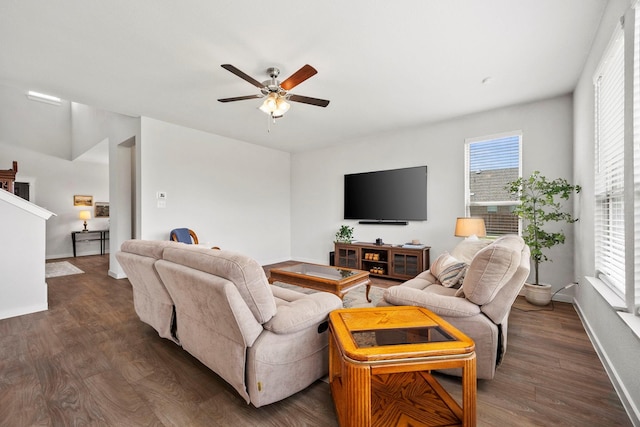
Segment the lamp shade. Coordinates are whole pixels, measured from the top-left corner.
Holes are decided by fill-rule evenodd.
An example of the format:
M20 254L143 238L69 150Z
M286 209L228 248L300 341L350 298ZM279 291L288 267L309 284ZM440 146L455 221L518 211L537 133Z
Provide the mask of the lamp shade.
M91 219L91 215L90 211L87 210L83 210L79 212L79 219L84 220L86 220Z
M485 223L483 218L467 217L458 217L456 223L454 236L459 237L464 237L475 236L482 237L486 236L486 232Z

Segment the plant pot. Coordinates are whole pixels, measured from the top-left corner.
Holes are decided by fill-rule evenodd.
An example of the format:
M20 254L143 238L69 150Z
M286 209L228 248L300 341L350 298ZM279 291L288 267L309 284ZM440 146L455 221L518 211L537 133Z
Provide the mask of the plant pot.
M533 284L525 283L525 298L529 303L540 306L544 306L548 304L551 300L552 295L551 292L551 285L547 284L541 284L537 285Z

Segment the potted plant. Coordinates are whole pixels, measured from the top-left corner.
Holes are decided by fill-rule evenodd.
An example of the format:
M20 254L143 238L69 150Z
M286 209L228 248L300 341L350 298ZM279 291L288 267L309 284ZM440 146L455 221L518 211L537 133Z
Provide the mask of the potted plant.
M353 236L353 234L354 228L350 226L344 225L343 224L335 235L336 241L342 243L351 243Z
M570 184L566 179L560 178L549 180L538 171L534 171L528 178L521 177L507 184L506 189L518 199L520 203L513 212L523 220L522 237L530 249L534 267L534 283L525 285L526 290L525 297L529 302L539 305L547 305L551 299L551 286L539 283L539 266L542 262L551 261L543 251L565 242L565 235L563 230L555 231L547 231L544 227L550 223L558 223L562 222L571 223L578 221L571 213L565 210L562 202L568 200L572 193L578 193L582 190L580 186Z

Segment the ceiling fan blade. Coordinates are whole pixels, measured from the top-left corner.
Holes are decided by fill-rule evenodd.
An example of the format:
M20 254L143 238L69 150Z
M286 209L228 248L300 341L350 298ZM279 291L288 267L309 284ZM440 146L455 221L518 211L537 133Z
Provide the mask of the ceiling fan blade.
M280 85L284 90L288 91L311 77L316 74L317 74L317 70L313 67L307 64L306 64L297 71L292 75L281 83Z
M264 85L250 76L240 70L234 66L230 64L222 64L221 67L227 70L248 82L257 87L261 89L265 86Z
M252 99L261 98L264 96L262 95L246 95L248 96L244 96L228 98L218 99L219 102L223 102L223 103L236 101Z
M298 95L289 95L287 98L291 101L309 104L322 107L326 107L330 102L329 100L325 100L321 99Z

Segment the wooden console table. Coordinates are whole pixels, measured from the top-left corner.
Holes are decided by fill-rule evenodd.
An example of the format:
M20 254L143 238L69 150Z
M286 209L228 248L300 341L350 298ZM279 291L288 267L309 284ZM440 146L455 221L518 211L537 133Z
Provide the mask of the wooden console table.
M100 230L78 231L73 231L71 232L73 251L73 256L76 257L76 242L85 241L100 241L100 255L104 255L106 251L106 241L109 240L109 229L105 230ZM87 236L87 238L79 238L78 240L77 236Z
M477 393L475 344L472 340L440 317L425 308L409 306L338 309L330 313L329 346L329 382L340 426L345 427L396 426L475 426ZM458 404L437 381L431 374L432 369L462 368L462 405Z
M413 278L430 267L429 246L414 248L402 247L405 245L397 245L385 244L379 245L372 243L341 243L335 242L335 266L367 271L373 276L378 276L395 279L405 280Z

